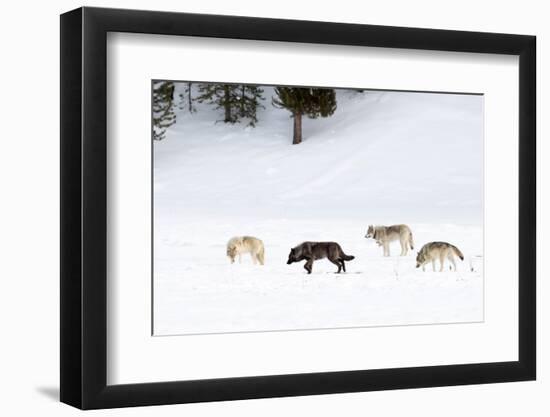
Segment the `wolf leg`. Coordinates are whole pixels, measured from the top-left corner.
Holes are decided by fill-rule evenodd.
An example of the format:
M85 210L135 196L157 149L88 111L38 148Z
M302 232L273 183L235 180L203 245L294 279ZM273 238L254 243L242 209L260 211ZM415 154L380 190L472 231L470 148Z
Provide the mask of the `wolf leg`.
M239 264L240 263L242 262L242 258L240 252L238 256L239 260Z
M431 261L432 263L432 267L434 273L436 270L435 259L434 257Z
M338 260L330 259L329 257L329 261L334 264L338 267L337 273L340 273L342 268L341 265Z
M456 263L453 255L452 254L451 252L448 256L448 258L450 262L454 268L455 272L457 271Z
M445 256L442 252L442 254L440 254L440 268L439 272L443 272Z
M340 262L342 266L343 272L346 272L345 264L344 260L340 259Z
M384 256L388 257L390 256L389 245L388 243L384 242L383 244L384 252Z
M311 258L309 259L308 259L304 266L305 269L307 270L308 274L311 274L312 272L313 259Z
M401 247L401 256L406 256L407 254L407 243L405 239L401 239L400 241Z
M251 257L254 265L258 264L257 263L256 254L252 252L250 253L251 255Z

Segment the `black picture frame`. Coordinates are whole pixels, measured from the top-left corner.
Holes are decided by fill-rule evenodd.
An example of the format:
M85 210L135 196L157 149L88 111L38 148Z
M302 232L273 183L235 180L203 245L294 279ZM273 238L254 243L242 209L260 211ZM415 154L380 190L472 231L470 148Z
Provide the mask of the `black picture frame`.
M83 7L61 15L61 306L60 310L61 330L61 401L82 409L90 409L290 396L534 380L536 376L536 138L535 124L536 92L536 40L533 36L272 19ZM107 386L107 302L107 185L106 40L108 32L120 32L363 46L515 55L519 56L519 271L519 357L519 361L436 366L246 377Z

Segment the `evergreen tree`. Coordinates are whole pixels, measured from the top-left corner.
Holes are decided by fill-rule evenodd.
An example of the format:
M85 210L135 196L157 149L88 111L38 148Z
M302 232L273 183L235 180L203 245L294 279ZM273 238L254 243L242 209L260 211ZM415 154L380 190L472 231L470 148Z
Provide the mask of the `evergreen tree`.
M264 91L260 87L247 85L239 85L240 92L239 103L239 114L240 118L245 118L249 119L249 125L254 126L258 121L257 116L257 112L259 108L264 108L264 106L259 102L264 99L262 95Z
M224 117L223 121L226 123L236 123L245 118L249 119L249 124L253 126L257 123L257 118L256 114L259 107L264 107L260 104L260 100L263 100L262 96L263 90L259 87L244 85L220 84L201 84L199 87L199 95L196 99L200 102L205 102L214 106L218 109L222 109L224 113Z
M224 113L224 117L223 121L226 123L236 123L238 119L236 110L238 109L236 105L238 101L236 97L238 96L237 86L226 84L199 84L199 95L196 99L201 103L206 102L209 104L214 105L216 109L222 109Z
M170 82L159 81L153 83L153 96L152 100L153 122L153 140L161 140L165 138L165 133L167 128L176 122L176 116L174 112L174 83Z
M187 110L191 113L192 113L196 112L196 108L194 106L193 102L194 100L192 95L193 87L193 83L191 82L186 82L184 88L183 93L179 93L180 101L180 109L185 109L187 106Z
M298 144L302 142L302 116L305 115L310 118L325 117L331 116L337 108L335 89L311 88L301 88L275 87L276 97L272 97L272 103L275 107L287 109L291 113L294 120L293 139L293 144Z

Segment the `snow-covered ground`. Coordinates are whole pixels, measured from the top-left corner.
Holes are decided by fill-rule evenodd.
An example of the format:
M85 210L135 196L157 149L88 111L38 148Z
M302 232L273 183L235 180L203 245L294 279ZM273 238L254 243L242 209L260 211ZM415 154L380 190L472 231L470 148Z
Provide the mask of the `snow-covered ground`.
M154 143L154 335L158 335L469 322L483 320L483 100L482 96L410 93L337 91L338 108L332 118L303 121L304 143L291 146L292 122L287 111L270 106L271 88L266 88L265 110L260 112L257 128L213 122L221 117L202 106L196 114L178 113L177 123L168 130L165 140ZM312 275L307 275L301 264L285 265L289 249L305 240L331 240L339 242L346 253L357 257L347 264L347 274L334 274L336 267L326 260L315 261ZM458 273L415 270L415 253L425 243L435 240L449 241L459 247L467 258L458 264ZM400 258L398 242L391 245L392 257L382 258L382 249L363 237L369 224L407 223L413 229L415 252ZM253 265L249 256L244 254L242 263L230 264L225 254L226 241L234 235L253 235L263 240L266 248L266 265Z

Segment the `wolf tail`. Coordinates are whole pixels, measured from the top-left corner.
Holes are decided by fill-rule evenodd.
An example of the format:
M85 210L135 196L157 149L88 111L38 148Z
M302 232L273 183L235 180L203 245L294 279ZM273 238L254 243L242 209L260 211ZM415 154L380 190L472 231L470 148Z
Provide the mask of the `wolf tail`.
M346 261L350 261L354 259L355 257L351 255L347 255L343 253L342 252L341 258Z
M460 250L457 247L453 245L451 245L452 248L454 252L462 261L464 260L464 256Z
M409 241L410 249L413 250L414 250L414 245L413 236L412 232L409 232Z
M261 265L264 265L264 257L265 253L263 245L258 252L257 254L257 258Z

